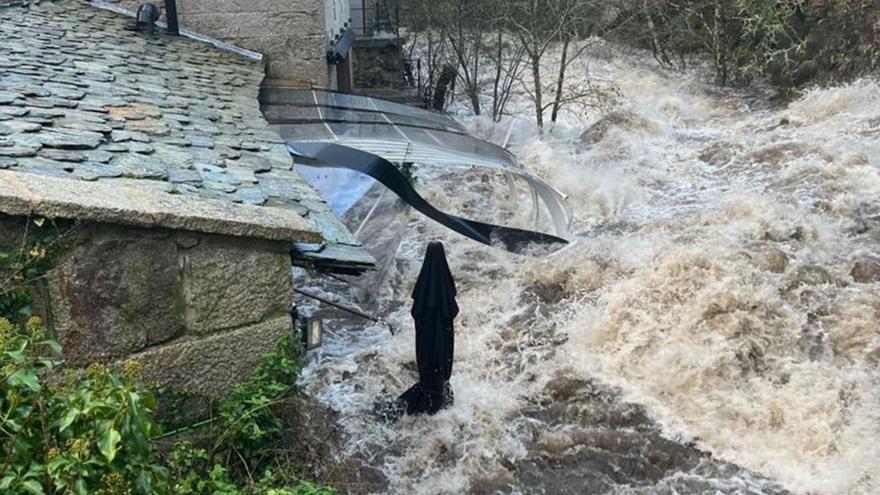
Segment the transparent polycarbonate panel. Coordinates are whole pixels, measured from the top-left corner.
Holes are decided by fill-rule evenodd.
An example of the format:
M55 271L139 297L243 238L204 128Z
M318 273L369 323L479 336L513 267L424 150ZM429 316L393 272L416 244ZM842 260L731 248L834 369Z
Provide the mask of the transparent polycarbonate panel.
M453 118L445 114L432 112L393 102L363 96L314 90L306 92L312 95L312 103L319 106L327 106L345 108L357 110L367 110L381 113L412 117L427 122L433 122L445 126L451 126L460 130L465 130ZM306 104L309 98L303 97L298 100Z
M297 165L297 169L318 192L338 217L341 218L348 213L350 209L362 199L366 192L376 185L376 181L368 176L352 170L339 168L322 168Z
M467 134L464 128L449 116L378 99L341 93L308 90L286 92L271 102L270 107L281 105L281 110L274 109L270 119L283 137L292 142L333 143L367 152L394 163L406 162L451 168L488 167L508 172L525 180L544 203L551 215L558 234L566 237L570 217L564 195L524 168L511 153L501 147ZM349 187L338 185L330 188L338 191L337 187ZM340 200L343 205L349 200Z

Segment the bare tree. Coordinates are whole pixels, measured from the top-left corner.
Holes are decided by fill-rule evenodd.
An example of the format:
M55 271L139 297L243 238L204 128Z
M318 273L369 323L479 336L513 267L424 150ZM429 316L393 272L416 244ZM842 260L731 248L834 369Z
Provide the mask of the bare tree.
M411 31L424 34L429 46L429 82L433 82L443 67L452 64L457 68L458 86L468 99L475 114L480 115L482 110L480 97L483 87L481 81L482 64L484 60L484 35L491 27L491 18L488 8L493 0L410 0L403 3L404 17Z
M495 44L491 48L490 63L493 67L492 93L492 116L494 121L498 122L506 113L506 109L516 85L521 79L522 72L526 69L525 50L522 45L510 42L503 29L497 27L495 35Z
M513 0L504 3L506 7L503 16L506 27L518 40L527 56L530 70L528 83L524 82L524 89L533 102L536 121L539 128L544 127L546 111L551 110L551 120L555 122L563 106L584 96L580 93L565 95L567 72L572 63L583 55L589 46L586 41L593 33L602 17L602 3L588 0ZM542 70L542 62L550 49L560 44L562 52L556 72L554 85L546 89ZM547 102L546 93L551 93L551 98Z
M591 45L590 39L599 29L612 2L593 0L411 0L406 3L410 18L418 18L412 24L423 31L420 35L427 43L430 60L428 64L428 82L433 88L439 68L452 64L457 68L460 92L469 100L475 114L482 114L481 97L487 88L491 89L492 118L497 121L501 119L515 90L520 88L533 103L536 122L542 129L546 120L555 122L566 105L591 105L598 88L589 81L589 73L585 71L570 79L569 72L585 55ZM548 50L557 55L556 47L561 48L561 58L552 61L555 65L551 75L545 73Z

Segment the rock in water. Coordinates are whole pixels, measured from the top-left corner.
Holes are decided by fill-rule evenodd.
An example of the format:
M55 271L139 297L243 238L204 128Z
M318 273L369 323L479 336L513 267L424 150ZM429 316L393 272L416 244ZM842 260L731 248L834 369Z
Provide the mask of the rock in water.
M863 258L855 261L851 273L854 280L859 283L870 283L880 281L880 260L873 258Z

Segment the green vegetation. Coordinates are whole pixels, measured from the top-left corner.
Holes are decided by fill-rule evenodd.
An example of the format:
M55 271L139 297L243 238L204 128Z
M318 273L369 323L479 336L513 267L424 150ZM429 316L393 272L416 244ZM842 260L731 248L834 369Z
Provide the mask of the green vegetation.
M260 365L249 380L234 387L228 399L220 405L216 423L203 435L196 435L192 441L178 441L162 456L170 474L166 492L184 495L330 495L332 490L297 478L296 473L279 473L271 470L277 464L272 454L279 445L284 424L272 407L291 393L301 365L294 357L299 351L299 346L290 334L280 340L274 351L263 355ZM252 473L261 473L257 479L253 479Z
M145 494L158 493L204 495L244 495L331 494L332 490L288 477L280 478L266 468L271 462L271 450L278 442L283 424L269 406L290 392L299 367L290 353L292 337L283 338L275 352L267 353L252 379L236 387L228 400L221 405L219 433L201 439L211 450L186 442L177 442L167 453L155 448L150 441L160 433L160 427L153 417L156 399L138 384L138 364L130 361L119 374L105 366L93 365L84 371L62 368L60 345L48 338L39 318L31 318L23 329L13 325L8 319L0 318L0 368L4 378L0 393L0 461L3 466L0 491L11 494ZM256 482L249 481L248 472L263 472Z
M139 364L129 361L117 369L95 363L85 370L67 368L63 362L60 345L50 337L40 319L33 316L30 288L47 270L65 231L48 221L28 221L25 241L15 243L15 248L0 252L0 405L0 492L7 494L80 494L289 495L325 495L334 491L299 479L295 468L276 461L272 453L280 442L284 424L272 408L292 391L300 369L296 339L290 334L281 339L273 352L265 354L251 379L234 387L228 399L218 406L216 419L177 432L170 437L174 442L163 445L159 422L153 417L158 403L154 395L139 383Z
M414 187L417 185L418 180L415 163L410 162L403 162L398 165L398 168L401 172L406 178L410 185Z
M156 401L149 393L139 389L135 382L136 364L128 365L122 374L111 373L105 366L93 365L83 373L69 371L61 376L50 373L58 368L61 350L59 345L47 337L39 319L31 318L22 330L3 317L0 321L0 367L4 384L0 389L0 461L4 467L0 479L0 491L12 494L72 493L81 494L153 493L167 477L167 471L154 461L149 439L160 430L151 413Z
M9 242L13 244L7 248L0 244L0 316L15 321L21 322L33 313L31 290L30 284L39 279L47 270L52 258L60 247L60 239L75 228L75 223L38 219L34 219L23 223L23 233L21 239L3 239L4 242Z
M650 48L661 63L671 67L682 67L692 60L708 59L712 65L717 83L723 85L748 83L758 78L765 78L781 89L794 88L808 84L844 80L874 72L878 68L880 5L870 0L844 0L836 2L808 0L765 1L761 0L669 0L651 1L643 0L639 2L625 2L626 7L618 17L623 28L615 31L616 39Z

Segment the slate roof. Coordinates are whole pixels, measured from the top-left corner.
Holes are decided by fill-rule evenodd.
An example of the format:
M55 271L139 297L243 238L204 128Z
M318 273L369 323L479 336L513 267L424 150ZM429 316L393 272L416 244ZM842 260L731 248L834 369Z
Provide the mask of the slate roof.
M328 243L349 246L359 245L318 195L293 168L292 160L281 138L269 128L260 111L257 94L265 72L262 63L199 41L162 34L145 35L134 30L134 19L75 0L9 2L0 0L0 169L79 181L88 181L226 202L289 209L312 221Z

